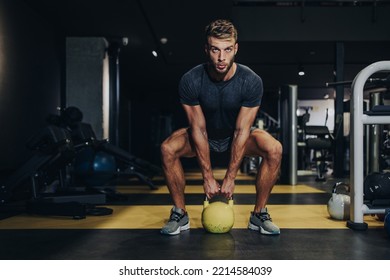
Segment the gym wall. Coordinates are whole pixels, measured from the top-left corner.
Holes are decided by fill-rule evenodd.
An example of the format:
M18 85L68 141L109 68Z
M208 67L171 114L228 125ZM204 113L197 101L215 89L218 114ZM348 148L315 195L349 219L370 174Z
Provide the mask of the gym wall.
M79 108L83 113L83 122L91 124L98 139L103 139L103 77L103 61L107 46L104 38L98 37L66 37L66 107L75 106ZM109 94L107 91L105 94Z
M0 1L0 131L1 135L0 148L0 171L15 169L29 157L29 151L25 148L26 140L46 125L45 119L49 113L55 114L57 106L60 106L61 78L61 53L62 37L58 30L55 34L52 26L35 13L33 9L20 0Z

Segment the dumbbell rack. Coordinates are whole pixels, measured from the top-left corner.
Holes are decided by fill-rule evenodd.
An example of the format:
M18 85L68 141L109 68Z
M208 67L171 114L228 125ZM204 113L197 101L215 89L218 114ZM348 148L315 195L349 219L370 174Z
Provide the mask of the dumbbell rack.
M350 112L350 122L351 126L350 133L351 140L350 141L351 160L350 173L351 197L350 220L346 222L348 227L355 230L365 230L369 227L364 221L364 214L384 214L386 210L385 208L371 208L364 203L364 193L363 189L364 183L364 148L363 139L364 125L377 124L390 124L390 112L386 115L369 115L364 113L363 108L363 95L364 85L371 75L377 72L384 71L390 71L390 61L379 61L368 66L359 72L355 78L352 85L352 90Z

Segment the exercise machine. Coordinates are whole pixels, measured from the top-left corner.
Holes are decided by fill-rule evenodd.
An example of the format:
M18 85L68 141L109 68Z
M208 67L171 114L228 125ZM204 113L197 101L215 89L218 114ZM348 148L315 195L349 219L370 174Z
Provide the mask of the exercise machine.
M306 149L314 152L311 161L316 163L317 174L316 181L326 181L325 175L328 169L329 163L333 160L332 153L333 141L333 137L329 130L327 126L328 112L327 108L326 113L325 123L323 126L319 125L312 125L308 126L305 122L303 126L304 136L304 140L306 145Z
M27 198L26 211L32 214L37 214L61 216L71 216L78 219L85 217L92 208L96 210L95 205L105 203L105 196L94 192L69 190L68 185L67 169L74 157L75 153L74 146L69 131L53 125L49 125L41 131L29 139L26 145L33 152L31 157L14 172L12 173L1 187L0 196L0 203L4 204L14 199L16 193L28 192L30 197ZM111 209L104 209L108 214Z
M113 179L129 178L137 178L142 184L146 184L151 189L157 189L152 180L153 177L162 173L161 168L147 161L134 156L123 149L112 144L106 140L101 140L97 139L91 125L87 123L82 122L83 114L77 107L68 107L62 111L60 116L51 116L50 119L52 123L69 131L75 147L76 158L87 148L104 153L114 158L116 162L116 170L113 174ZM83 174L86 176L93 175L93 170L91 170L91 174Z
M111 197L119 197L115 192L100 188L113 184L118 177L137 178L152 189L156 188L152 181L152 177L160 173L160 168L148 162L138 158L104 140L97 140L91 125L82 122L82 114L80 110L74 107L69 107L61 112L60 116L54 115L48 116L49 125L35 135L28 141L27 146L32 152L30 159L14 172L9 177L0 188L0 204L4 204L13 199L19 190L25 191L29 189L27 204L26 208L27 212L34 214L68 216L79 219L89 214L94 215L104 215L111 214L112 210L108 208L95 206L106 204L107 194ZM97 184L89 184L78 177L76 163L78 159L84 164L90 162L83 162L85 151L103 154L103 162L112 157L112 163L109 167L109 174L103 173L104 177ZM92 178L98 174L93 170L85 169L84 178ZM95 161L91 166L95 166Z
M350 109L350 120L351 128L350 151L351 155L350 170L351 202L350 218L347 222L348 227L355 230L365 230L369 227L364 221L364 215L369 214L385 214L387 209L390 208L390 201L371 201L369 205L364 199L364 144L363 140L364 126L376 124L390 124L390 106L384 105L380 105L365 112L363 108L363 92L366 83L373 74L384 71L390 71L390 61L379 61L368 66L359 72L352 83L352 91Z

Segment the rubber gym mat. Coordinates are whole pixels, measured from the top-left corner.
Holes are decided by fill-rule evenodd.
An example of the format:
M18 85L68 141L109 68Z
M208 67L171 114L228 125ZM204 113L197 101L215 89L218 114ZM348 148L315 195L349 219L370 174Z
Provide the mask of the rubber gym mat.
M312 204L319 204L323 205L327 204L331 196L329 193L303 193L297 194L275 193L270 196L267 205L280 204L286 205L287 204L301 205ZM113 197L108 199L108 204L115 205L172 205L172 199L169 194L152 195L148 194L121 194L117 194ZM248 205L254 205L256 197L254 193L250 194L235 194L234 197L235 204ZM187 194L185 195L186 205L199 205L203 203L205 196L204 194Z
M162 186L155 190L152 190L145 186L120 186L116 188L117 194L110 199L110 203L114 205L169 205L173 203L169 193L167 186ZM275 185L269 199L268 204L326 204L329 199L331 194L309 186L300 184L295 186L287 185ZM248 204L253 205L255 198L255 185L237 185L235 191L234 198L237 204ZM199 185L191 185L186 187L185 193L186 195L186 205L200 205L204 199L204 195L203 186Z
M390 253L388 247L389 238L386 238L383 229L371 229L364 232L357 232L341 229L283 229L281 235L277 236L262 235L256 232L245 229L234 229L225 234L210 234L201 229L192 229L175 236L164 236L154 229L130 230L117 229L63 230L48 229L16 230L0 230L0 238L2 245L0 252L0 260L126 260L131 263L131 260L192 260L207 260L211 259L222 260L228 259L237 260L266 260L264 264L271 260L376 260L390 260ZM324 269L333 271L333 267L324 262ZM346 271L352 267L344 264ZM366 264L362 269L369 269Z
M287 185L275 185L272 191L273 195L275 193L324 193L324 191L315 188L307 185L300 184L295 186ZM128 194L130 193L134 193L141 194L139 193L162 194L168 194L169 191L166 185L160 187L156 190L152 190L147 186L142 186L136 185L138 186L119 186L115 189L120 193L124 193ZM237 185L235 191L236 194L255 194L255 185ZM192 185L190 186L186 186L185 193L192 194L202 194L204 193L202 185Z
M0 229L160 229L166 221L170 212L171 206L166 206L145 205L141 206L107 206L114 210L113 214L108 216L89 216L85 219L80 220L76 220L66 217L56 217L20 215L4 220L0 221ZM330 219L325 205L269 205L268 208L274 222L282 229L347 229L345 221L338 221ZM249 212L254 209L252 205L234 205L235 219L234 229L241 229L246 228L249 217ZM189 205L187 208L190 218L191 228L202 228L201 219L201 214L203 207L200 205ZM370 227L383 227L383 222L378 221L373 217L367 216L366 221Z

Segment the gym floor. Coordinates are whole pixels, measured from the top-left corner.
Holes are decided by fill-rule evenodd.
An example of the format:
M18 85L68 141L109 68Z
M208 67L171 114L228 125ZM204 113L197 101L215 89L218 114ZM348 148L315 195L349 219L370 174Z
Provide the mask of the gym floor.
M225 234L211 234L204 231L200 218L204 196L201 183L201 173L195 171L186 173L187 183L186 198L190 217L191 229L176 236L164 236L159 233L159 229L167 220L171 206L171 200L163 178L155 178L154 182L159 189L153 190L135 181L116 187L119 197L108 202L105 206L113 209L113 214L106 216L88 216L84 219L76 220L68 217L38 216L21 213L14 215L3 214L0 223L0 238L1 242L0 259L7 260L149 260L232 259L307 260L390 260L389 239L383 227L383 222L372 216L364 217L369 226L368 231L354 231L347 228L345 221L338 221L328 218L327 205L335 179L328 178L326 182L316 182L314 176L298 176L298 185L275 185L269 200L268 208L274 222L281 228L281 236L265 236L246 228L250 212L253 208L254 196L254 177L241 174L238 178L234 199L235 223L232 230ZM217 176L223 176L224 170L218 170Z

